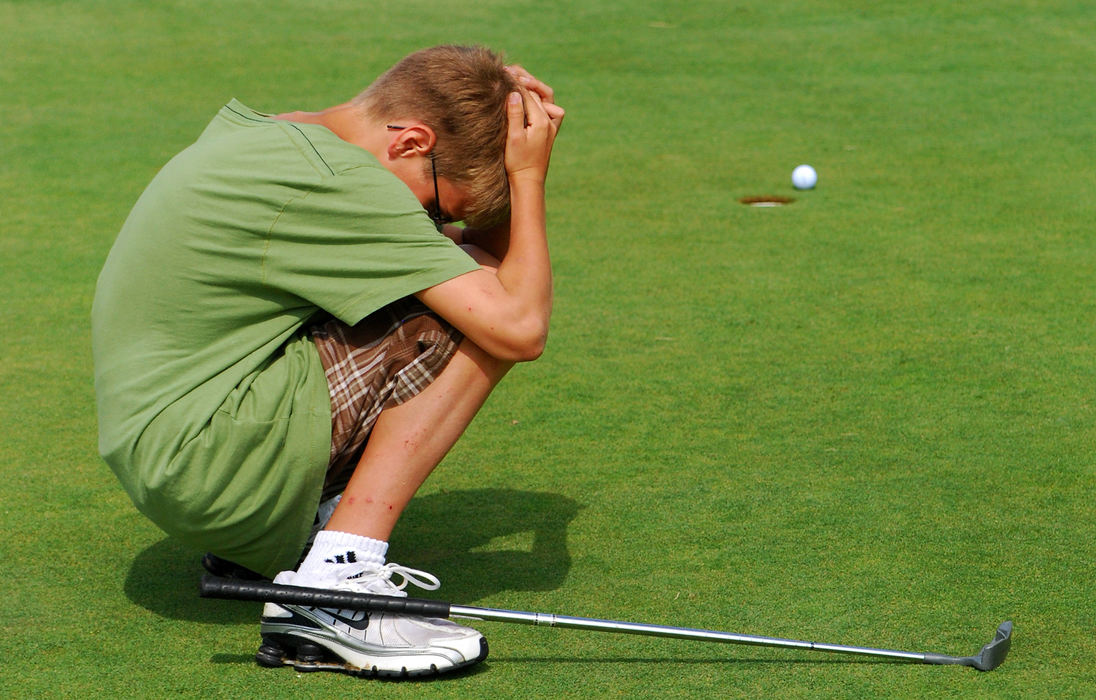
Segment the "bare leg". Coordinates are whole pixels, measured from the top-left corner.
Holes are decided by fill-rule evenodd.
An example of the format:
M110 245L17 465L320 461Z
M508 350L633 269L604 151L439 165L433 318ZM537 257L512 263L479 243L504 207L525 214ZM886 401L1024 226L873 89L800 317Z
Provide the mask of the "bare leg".
M462 434L493 389L513 364L494 359L468 340L464 340L456 353L436 380L418 395L401 405L384 410L379 416L353 475L326 528L387 541L397 520L417 490Z

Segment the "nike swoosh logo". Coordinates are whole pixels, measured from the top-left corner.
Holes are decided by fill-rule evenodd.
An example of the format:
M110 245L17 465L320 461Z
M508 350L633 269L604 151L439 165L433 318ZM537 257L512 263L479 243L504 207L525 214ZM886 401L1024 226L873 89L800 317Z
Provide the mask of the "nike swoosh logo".
M348 618L340 615L338 611L330 609L318 609L335 620L344 624L353 629L360 631L367 629L369 625L370 617L368 613L363 613L363 617L359 619Z

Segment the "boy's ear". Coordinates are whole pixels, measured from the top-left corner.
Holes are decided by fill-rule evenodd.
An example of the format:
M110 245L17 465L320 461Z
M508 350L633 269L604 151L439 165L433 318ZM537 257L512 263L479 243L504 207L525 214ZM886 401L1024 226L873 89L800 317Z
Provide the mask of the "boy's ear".
M436 135L430 127L420 123L409 125L393 133L387 148L389 157L393 159L406 157L425 156L432 151L436 142Z

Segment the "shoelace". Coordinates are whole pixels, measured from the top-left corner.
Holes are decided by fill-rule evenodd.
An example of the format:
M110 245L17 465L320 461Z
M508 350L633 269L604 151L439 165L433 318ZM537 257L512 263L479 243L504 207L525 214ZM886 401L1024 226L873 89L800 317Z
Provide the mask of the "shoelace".
M407 593L403 590L410 583L426 590L437 590L440 586L440 580L430 573L393 563L389 563L379 567L364 568L360 565L347 565L346 577L335 586L336 589L356 589L375 594L406 597ZM393 576L399 577L399 582L393 581Z

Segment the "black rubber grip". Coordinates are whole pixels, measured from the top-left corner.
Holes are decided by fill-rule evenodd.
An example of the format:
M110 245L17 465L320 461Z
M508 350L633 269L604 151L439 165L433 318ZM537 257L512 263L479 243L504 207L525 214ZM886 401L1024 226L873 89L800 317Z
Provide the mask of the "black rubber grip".
M248 581L204 575L200 582L199 592L201 597L265 602L316 607L398 613L417 616L449 618L451 603L424 599L407 598L342 591L301 587L262 581Z

